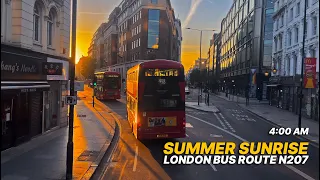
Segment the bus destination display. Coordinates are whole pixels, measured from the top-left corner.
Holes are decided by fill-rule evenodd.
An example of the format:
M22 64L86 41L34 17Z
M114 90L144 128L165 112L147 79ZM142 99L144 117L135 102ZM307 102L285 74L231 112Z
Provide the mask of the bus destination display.
M145 72L145 76L161 77L172 76L178 76L179 74L179 73L178 69L146 69Z

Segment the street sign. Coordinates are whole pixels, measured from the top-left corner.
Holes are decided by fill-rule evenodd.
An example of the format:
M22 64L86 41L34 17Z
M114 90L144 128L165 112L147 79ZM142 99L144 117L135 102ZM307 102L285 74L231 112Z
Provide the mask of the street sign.
M76 105L77 103L77 96L66 96L66 104L69 105Z
M84 91L84 81L75 81L74 87L75 91Z

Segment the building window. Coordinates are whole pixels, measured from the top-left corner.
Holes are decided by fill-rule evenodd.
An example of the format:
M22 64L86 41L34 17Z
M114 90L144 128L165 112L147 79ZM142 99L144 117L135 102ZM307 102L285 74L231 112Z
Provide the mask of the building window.
M300 2L298 2L297 5L296 13L298 17L300 14Z
M282 48L282 35L279 35L279 50L283 49Z
M140 37L138 40L138 45L140 48Z
M317 18L318 17L314 16L312 18L312 24L313 26L312 31L312 35L316 35L317 33Z
M40 18L40 8L38 4L39 3L35 3L34 9L33 22L33 27L34 25L33 29L34 27L33 37L35 41L40 42L41 27Z
M285 75L288 76L290 75L290 59L288 56L286 59L286 66L285 71Z
M149 9L148 18L148 48L156 49L160 48L158 47L159 39L159 26L160 10L153 9Z
M153 4L157 4L158 2L158 0L151 0L152 5Z
M297 56L295 55L293 55L293 75L295 76L297 72Z
M290 11L290 20L294 19L293 18L293 8L291 8Z
M299 29L297 26L295 29L295 42L298 43L299 39Z
M310 57L316 57L316 53L315 49L311 49L310 52Z
M254 0L250 0L249 3L249 12L251 12L254 8Z
M48 17L47 26L47 44L48 46L52 46L53 32L53 21L54 19L52 11L51 10Z
M292 34L291 30L289 30L288 35L288 45L291 46L292 40L291 42L292 38Z

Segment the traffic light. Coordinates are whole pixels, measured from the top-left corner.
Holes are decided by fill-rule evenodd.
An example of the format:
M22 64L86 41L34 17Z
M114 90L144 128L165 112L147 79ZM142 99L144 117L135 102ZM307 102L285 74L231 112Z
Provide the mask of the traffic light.
M93 81L93 86L97 86L97 79L95 75Z

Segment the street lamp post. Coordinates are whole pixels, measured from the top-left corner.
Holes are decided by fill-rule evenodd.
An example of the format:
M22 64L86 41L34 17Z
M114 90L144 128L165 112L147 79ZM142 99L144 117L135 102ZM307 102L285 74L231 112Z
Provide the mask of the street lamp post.
M201 60L202 54L201 56L202 50L201 52L202 48L202 32L205 31L216 31L214 30L203 30L190 28L186 28L186 29L191 30L200 31L200 68L199 66L200 70L200 75L201 73L201 64L202 64ZM200 91L202 96L202 82L200 85L200 88L198 92L198 105L200 105Z
M77 0L73 0L72 3L72 40L71 45L72 43L71 50L70 73L70 96L74 96L75 94L74 88L75 70L75 64L76 56L75 58L76 52L76 21L77 13L76 15L77 9ZM73 179L73 151L73 135L74 115L74 105L70 105L69 116L69 130L67 146L67 151L66 172L66 179L69 180Z
M299 114L298 123L298 127L301 128L302 105L303 93L303 80L304 68L305 50L305 41L307 32L306 34L305 30L306 32L306 22L307 4L307 0L305 0L304 9L303 29L303 34L302 51L301 69L300 80L300 92L299 96L300 100L299 105Z

